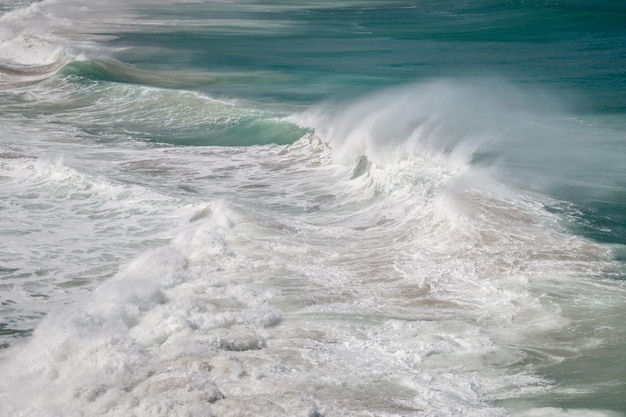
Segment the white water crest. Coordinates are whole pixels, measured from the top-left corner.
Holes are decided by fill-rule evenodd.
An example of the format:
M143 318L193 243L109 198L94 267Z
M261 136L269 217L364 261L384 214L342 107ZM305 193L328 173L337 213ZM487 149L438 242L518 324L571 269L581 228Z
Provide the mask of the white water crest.
M538 366L570 360L600 347L608 333L618 331L622 317L610 313L624 301L624 287L603 278L615 268L610 249L568 233L557 216L546 209L550 198L514 189L471 165L471 152L459 152L467 139L455 128L469 123L453 122L451 130L428 128L427 136L419 136L423 118L385 110L379 118L367 118L369 109L394 109L398 97L392 93L381 103L358 103L331 119L307 119L326 123L291 145L223 148L136 147L116 150L117 168L106 167L108 177L148 184L156 172L162 179L148 205L163 206L163 211L139 212L144 200L113 202L110 215L122 221L120 228L170 213L170 243L156 243L90 292L50 312L27 342L3 351L0 397L3 415L83 416L328 415L504 416L510 413L497 402L560 389L537 372ZM102 193L96 181L58 163L36 163L40 173L52 169L51 179L99 199L124 186ZM519 415L576 415L576 411L545 408L521 409ZM394 146L376 142L385 131L392 135ZM468 142L480 141L479 131L473 129ZM9 158L5 164L25 163L18 158ZM26 164L26 181L35 178ZM64 163L87 167L77 159ZM111 232L114 241L127 240ZM124 218L125 206L133 215ZM85 240L97 237L88 231Z

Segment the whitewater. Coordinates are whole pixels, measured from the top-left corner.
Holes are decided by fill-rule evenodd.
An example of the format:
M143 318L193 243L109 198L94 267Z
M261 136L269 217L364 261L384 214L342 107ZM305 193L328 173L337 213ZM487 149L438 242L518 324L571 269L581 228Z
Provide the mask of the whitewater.
M21 0L0 4L0 416L308 416L415 416L616 417L625 415L626 279L626 134L623 69L626 9L608 2L438 2L322 1L285 2L158 1Z

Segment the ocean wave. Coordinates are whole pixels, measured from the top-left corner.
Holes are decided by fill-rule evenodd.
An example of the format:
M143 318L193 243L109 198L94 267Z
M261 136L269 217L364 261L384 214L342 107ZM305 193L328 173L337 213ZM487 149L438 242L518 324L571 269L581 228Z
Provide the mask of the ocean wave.
M623 132L597 127L580 116L571 115L566 104L548 91L529 88L523 90L497 78L477 79L442 79L406 85L364 96L355 100L321 104L287 119L305 128L313 129L316 135L328 144L336 161L346 164L360 161L361 168L370 164L384 167L426 155L445 155L444 162L450 169L484 171L497 180L516 188L544 195L582 207L592 205L608 219L617 219L610 233L592 230L581 221L575 227L583 233L608 242L624 242L619 237L622 205L619 195L623 182L621 154ZM597 185L601 175L602 186Z
M312 132L292 144L243 147L159 148L117 156L117 166L136 184L159 173L160 187L171 192L184 180L194 204L181 210L176 200L159 196L157 204L181 222L171 240L144 251L95 289L45 317L26 344L4 350L3 374L7 376L0 395L5 415L51 414L160 416L165 415L361 415L375 410L378 415L430 414L503 416L508 412L494 403L559 389L536 369L574 359L602 344L602 333L617 331L621 317L606 315L622 302L624 288L603 277L615 265L607 248L566 232L559 222L559 216L545 209L550 198L522 192L498 182L486 172L450 162L451 152L415 148L395 159L374 152L366 153L370 163L333 154L339 137L326 143ZM106 203L108 193L92 179L62 165L40 162L33 165L56 192L95 193ZM145 197L141 188L130 187L131 195L107 204L122 211L120 229L147 217L137 211ZM178 175L170 176L159 170L164 166ZM112 232L109 239L125 239ZM594 325L601 316L602 329Z
M55 44L47 40L34 40L33 38L25 39L21 37L8 40L0 41L0 88L11 88L36 83L49 78L57 73L72 60L71 55Z
M296 5L249 2L179 2L176 7L154 0L120 1L49 0L3 16L0 28L7 52L5 77L15 84L1 93L3 142L0 146L0 236L0 375L0 416L312 416L612 416L623 407L624 298L623 229L623 121L606 123L569 110L545 86L574 85L599 69L591 50L611 52L617 33L592 28L593 42L568 41L573 26L540 34L532 26L542 21L555 30L568 9L586 25L599 16L573 7L512 4L439 2L381 4L375 1L306 2ZM516 86L496 77L467 78L476 61L514 77ZM13 88L32 64L35 72L49 64L39 83ZM301 110L317 97L345 97ZM462 76L410 83L437 73ZM533 21L520 20L520 9L535 12Z
M360 414L374 410L381 415L437 413L501 416L507 413L490 402L525 394L545 392L552 384L534 373L533 366L570 359L598 343L596 330L569 308L600 313L622 299L618 289L592 279L611 261L604 249L561 232L555 217L544 211L538 201L479 179L449 171L442 159L426 157L366 170L356 178L349 167L338 167L327 157L328 147L310 135L291 145L237 149L239 161L232 164L252 184L270 179L266 187L247 187L237 179L238 195L234 202L215 200L204 205L169 243L147 250L86 296L50 314L35 331L29 343L3 352L12 359L1 364L7 378L0 395L6 416L37 414L116 415L229 415ZM279 210L270 198L287 205L301 202L298 189L319 205L315 210ZM64 167L45 165L63 186L68 178L81 184L87 179ZM569 297L555 291L566 283L578 289ZM208 165L205 170L217 172L220 167ZM184 150L169 157L183 157Z

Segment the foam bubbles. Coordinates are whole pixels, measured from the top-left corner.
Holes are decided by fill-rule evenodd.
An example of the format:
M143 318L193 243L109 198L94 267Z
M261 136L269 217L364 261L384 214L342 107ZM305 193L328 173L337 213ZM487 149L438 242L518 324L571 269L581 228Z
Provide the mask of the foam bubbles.
M539 408L518 412L511 414L515 417L618 417L624 414L609 411L570 409L571 410L565 409L549 407L545 407L543 408Z
M82 412L103 415L126 415L129 411L152 416L185 405L185 414L194 410L207 412L209 404L224 397L214 382L209 359L218 352L236 352L253 351L265 347L264 330L280 321L280 316L270 307L264 305L264 292L254 290L254 284L229 285L203 278L213 270L232 274L236 269L225 236L230 234L227 224L220 226L220 214L216 214L201 227L179 237L170 245L146 253L132 262L80 304L48 317L34 334L32 342L22 349L16 360L6 370L22 389L16 391L4 386L5 399L15 416L55 409L62 413L79 408Z
M63 19L53 19L44 11L41 3L34 3L29 6L21 9L17 9L0 16L0 87L14 87L26 83L31 83L45 79L55 73L67 63L70 59L57 36L53 35L54 30L64 25Z
M3 158L0 163L3 174L3 186L7 196L3 205L4 215L0 224L4 239L0 256L0 262L9 269L3 274L3 294L9 302L2 307L6 321L17 328L32 328L40 319L40 315L71 299L76 292L89 291L114 274L120 263L132 259L136 253L151 246L163 244L169 237L172 229L188 222L188 218L198 209L195 203L159 195L144 188L112 182L103 177L83 173L64 164L62 159L34 159L20 155L13 158ZM13 303L22 307L13 310Z
M74 253L77 258L30 281L44 290L54 307L24 344L3 350L0 415L198 416L203 415L390 415L504 416L517 410L511 399L527 399L523 412L539 412L532 398L590 390L602 385L553 380L544 369L592 354L621 329L624 286L603 278L615 265L608 248L567 232L558 213L549 210L550 198L512 188L472 162L474 137L481 127L449 115L445 105L450 99L419 88L435 104L432 119L423 103L412 109L407 95L396 105L397 91L374 96L373 103L357 103L336 114L313 119L314 130L292 144L245 147L177 147L111 140L99 142L87 134L71 134L61 129L21 147L15 139L0 160L9 203L3 209L23 223L12 239L29 249L17 232L62 237L62 241L42 239L28 252L51 264L50 254ZM55 296L59 279L72 276L74 265L100 266L108 274L83 288L63 287L64 297ZM158 100L170 96L162 90L116 86L111 89ZM17 263L2 274L9 275L27 266L25 259L5 257ZM33 157L43 152L63 154L63 159ZM91 270L79 270L84 279L99 276ZM193 103L205 103L200 96L184 93ZM450 126L437 127L448 115L453 118Z
M2 388L3 412L13 416L45 413L112 416L211 415L462 415L505 416L507 411L493 402L549 391L552 382L535 372L536 365L564 361L597 344L597 334L588 334L576 308L600 313L621 299L618 291L602 305L591 304L599 289L588 279L611 262L602 248L563 232L554 216L532 195L520 194L472 170L458 171L445 163L445 154L433 158L429 152L384 165L373 164L354 176L355 164L337 165L332 158L333 149L309 135L292 145L233 149L155 149L124 155L130 160L151 158L157 166L180 166L178 177L204 193L236 190L236 198L183 204L176 233L170 241L153 245L94 290L44 319L27 345L4 351L3 373L10 376ZM88 192L98 198L125 189L124 199L147 198L174 211L181 200L132 186L112 185L66 167L68 163L20 160L27 184L37 179L63 196ZM566 283L576 288L571 298L562 289ZM143 173L132 164L136 182ZM168 190L167 175L160 188Z

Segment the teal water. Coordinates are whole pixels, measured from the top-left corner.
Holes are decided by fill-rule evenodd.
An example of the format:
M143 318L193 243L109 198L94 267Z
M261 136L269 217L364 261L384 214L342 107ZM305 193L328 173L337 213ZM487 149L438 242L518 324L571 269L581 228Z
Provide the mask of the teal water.
M598 416L624 415L626 236L626 6L616 1L236 1L119 1L45 0L0 2L0 337L1 358L0 415L221 416L231 415Z
M530 84L578 96L581 107L601 108L603 112L623 111L624 79L624 8L614 2L511 2L504 4L489 2L444 1L438 2L341 2L334 5L321 5L317 2L279 5L250 2L232 4L225 8L221 5L191 4L146 11L147 18L169 22L148 32L114 33L113 46L130 47L117 55L122 61L154 69L190 69L243 76L231 84L201 87L216 93L249 95L260 100L274 100L311 104L323 99L352 96L387 86L439 77L462 77L500 76L523 85ZM190 16L210 22L205 26L190 28L176 23ZM249 74L258 74L258 78L246 79Z

